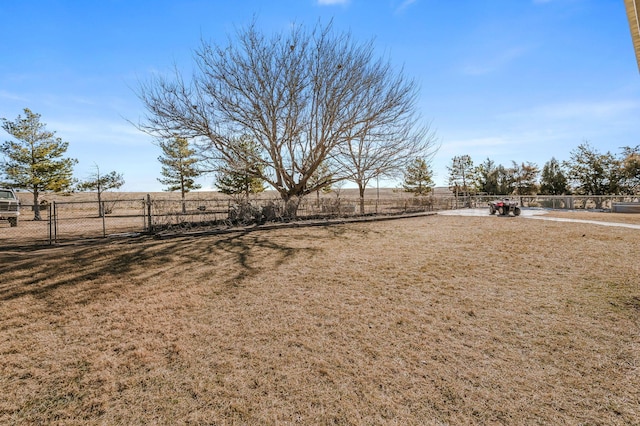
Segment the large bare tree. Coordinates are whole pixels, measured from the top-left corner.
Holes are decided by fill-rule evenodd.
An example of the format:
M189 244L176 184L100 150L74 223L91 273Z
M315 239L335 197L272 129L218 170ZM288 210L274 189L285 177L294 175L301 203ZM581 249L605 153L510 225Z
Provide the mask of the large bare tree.
M321 163L326 162L338 167L339 148L352 141L371 137L377 132L388 132L400 122L412 122L406 118L415 107L416 84L391 68L387 61L375 57L372 42L356 43L349 34L334 31L332 24L324 26L319 24L309 29L295 25L285 32L268 36L260 32L255 22L240 30L224 46L204 41L195 53L196 69L188 82L177 69L172 78L154 77L141 85L138 93L148 113L138 127L156 136L166 136L176 133L197 140L203 157L213 165L234 162L243 157L249 164L262 164L253 168L291 207L290 213L295 214L299 198L335 181L349 176L345 170L331 166L326 176L317 177ZM234 151L236 138L249 134L261 147L258 158L247 158ZM387 139L388 144L398 143L398 137Z

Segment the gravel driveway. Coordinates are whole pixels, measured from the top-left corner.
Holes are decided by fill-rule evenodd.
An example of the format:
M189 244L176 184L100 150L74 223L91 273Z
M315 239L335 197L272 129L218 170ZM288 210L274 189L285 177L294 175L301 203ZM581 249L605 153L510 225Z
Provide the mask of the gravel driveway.
M547 210L522 208L521 211L521 217L532 219L545 220L563 222L586 223L604 226L624 227L634 229L640 229L640 225L634 224L612 222L588 220L550 217L546 216ZM488 208L475 208L471 209L461 209L442 211L437 212L440 215L465 216L476 216L497 217L499 216L491 216L489 213Z

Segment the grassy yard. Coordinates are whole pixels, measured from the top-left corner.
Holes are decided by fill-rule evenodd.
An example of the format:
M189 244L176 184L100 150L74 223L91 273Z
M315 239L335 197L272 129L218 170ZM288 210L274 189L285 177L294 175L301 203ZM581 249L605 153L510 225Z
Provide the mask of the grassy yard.
M250 232L246 234L153 240L140 238L44 249L0 253L0 424L274 424L435 425L486 424L561 424L624 425L640 423L640 230L486 215L482 217L433 216L392 221Z

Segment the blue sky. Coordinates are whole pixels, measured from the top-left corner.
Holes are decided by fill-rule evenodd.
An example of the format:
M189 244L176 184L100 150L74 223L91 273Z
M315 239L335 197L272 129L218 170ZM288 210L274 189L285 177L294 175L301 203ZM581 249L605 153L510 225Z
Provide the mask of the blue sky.
M255 18L267 33L285 31L292 22L308 24L333 20L335 29L350 31L359 42L373 39L377 52L420 83L420 112L435 130L441 146L433 161L436 184L447 185L447 167L453 156L469 154L477 165L488 157L500 164L531 161L542 167L550 158L569 159L570 151L586 140L600 151L620 152L620 147L640 145L640 78L622 0L251 0L247 1L161 0L29 0L0 0L0 117L14 120L26 107L42 115L42 122L70 144L68 155L79 160L74 176L86 179L96 163L104 173L113 170L123 173L126 183L122 191L161 191L159 149L150 137L137 130L127 120L135 122L145 113L134 90L154 73L169 73L175 65L188 74L192 66L192 55L202 39L225 44L226 37ZM212 176L201 179L205 190L213 187ZM0 129L0 142L10 138Z

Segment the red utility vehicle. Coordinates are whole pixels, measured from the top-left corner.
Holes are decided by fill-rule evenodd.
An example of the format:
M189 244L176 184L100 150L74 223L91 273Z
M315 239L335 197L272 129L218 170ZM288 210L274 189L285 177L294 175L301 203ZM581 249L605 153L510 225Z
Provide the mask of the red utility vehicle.
M500 216L507 216L513 213L513 216L519 216L522 210L518 207L518 203L507 198L500 200L495 200L488 203L491 216L497 212Z

